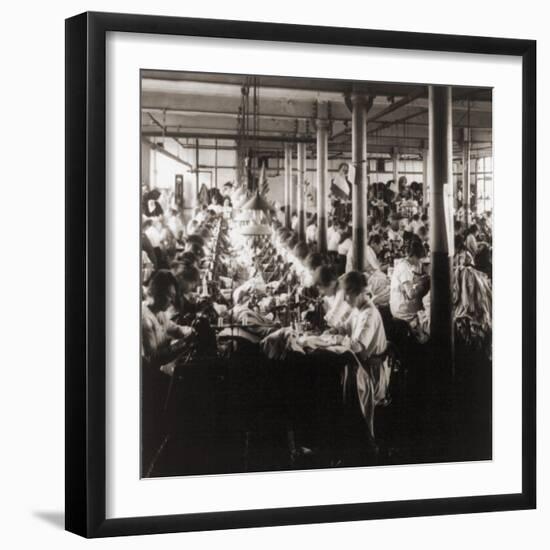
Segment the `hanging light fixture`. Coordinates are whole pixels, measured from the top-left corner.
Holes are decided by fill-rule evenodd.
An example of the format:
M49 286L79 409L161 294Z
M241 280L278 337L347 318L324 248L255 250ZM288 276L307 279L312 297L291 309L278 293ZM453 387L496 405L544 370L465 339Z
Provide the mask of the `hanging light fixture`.
M272 215L275 211L274 207L264 198L260 192L260 186L259 186L251 197L239 207L240 213L239 218L243 221L248 220L248 224L241 228L241 234L249 236L260 236L269 235L271 232L269 225ZM259 182L265 181L265 165L261 165Z

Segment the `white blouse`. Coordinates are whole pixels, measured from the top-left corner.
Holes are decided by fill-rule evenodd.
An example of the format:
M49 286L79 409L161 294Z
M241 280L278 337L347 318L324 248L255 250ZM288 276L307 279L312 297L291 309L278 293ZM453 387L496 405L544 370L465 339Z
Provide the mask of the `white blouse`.
M360 356L360 358L365 359L373 355L380 355L386 351L387 341L382 318L377 308L371 302L360 309L354 308L353 307L345 326L346 332L350 339L351 349Z
M403 285L407 283L413 284L415 276L412 265L405 259L396 261L391 280L390 299L390 308L393 316L406 321L410 321L415 318L416 314L422 308L421 297L411 298L408 297Z

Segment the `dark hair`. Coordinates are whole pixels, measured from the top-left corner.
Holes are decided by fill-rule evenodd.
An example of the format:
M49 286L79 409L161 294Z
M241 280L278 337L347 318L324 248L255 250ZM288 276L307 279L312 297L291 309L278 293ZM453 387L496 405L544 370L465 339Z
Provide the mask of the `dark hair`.
M296 245L298 242L298 235L293 232L291 232L285 239L285 243L288 247L289 249L293 249Z
M153 275L149 284L149 292L153 297L158 296L165 296L171 286L177 287L177 283L175 278L171 271L164 269L159 270Z
M412 220L417 221L419 221L420 217L418 213L417 213L412 216Z
M342 288L346 294L357 295L361 293L365 289L367 285L367 280L366 276L362 273L358 271L351 271L346 273L341 277L339 281Z
M344 242L345 240L349 238L351 239L352 237L352 232L351 227L350 229L347 225L343 232L341 237L341 241L339 242Z
M184 264L191 265L193 265L198 264L198 260L197 256L190 251L188 251L181 253L178 257L178 261Z
M455 252L459 252L463 250L465 246L464 243L464 238L460 235L459 234L455 234L454 238L454 242Z
M428 220L428 216L427 214L423 214L421 217L421 221L425 222L426 221Z
M479 229L477 225L476 224L472 224L467 230L468 235L469 234L472 234L478 231Z
M296 245L293 250L293 253L298 259L303 260L306 258L309 252L309 248L306 242L305 241L301 241L296 244Z
M188 242L187 245L189 248L188 252L190 252L198 258L202 258L205 254L203 247L202 247L197 244L192 242Z
M411 238L407 250L407 254L409 257L413 256L417 258L422 258L426 255L426 251L424 247L419 238Z
M200 280L200 272L198 268L194 265L186 264L183 269L179 274L179 278L186 282L194 282L198 283Z
M343 166L347 166L349 169L349 167L348 163L343 162L338 165L338 171L340 171Z
M477 269L486 273L489 273L491 269L491 252L488 246L484 243L480 243L474 259L474 264Z
M369 244L373 244L377 245L381 244L382 240L379 234L373 234L369 239Z
M191 244L195 244L201 247L205 246L205 241L203 237L198 234L192 234L187 237L187 243Z
M313 277L314 284L320 287L325 288L329 286L333 282L337 281L337 275L333 268L327 265L320 265L315 271Z
M209 228L205 225L196 233L199 236L205 241L211 237L211 232Z
M317 252L311 252L306 258L304 263L306 267L312 271L316 270L316 269L324 264L324 258L322 254Z
M160 197L161 195L161 191L157 188L155 188L150 191L144 195L144 199L147 200L153 200L157 201Z

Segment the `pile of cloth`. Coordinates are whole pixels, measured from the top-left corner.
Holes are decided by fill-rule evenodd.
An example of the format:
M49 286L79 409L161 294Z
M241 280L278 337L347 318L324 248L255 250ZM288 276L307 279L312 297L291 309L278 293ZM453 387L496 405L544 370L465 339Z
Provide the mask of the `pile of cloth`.
M343 354L349 351L350 347L346 337L326 333L318 334L310 333L300 334L290 327L283 327L264 338L260 343L261 351L270 359L284 360L291 352L303 354L323 349L338 354Z
M456 334L463 340L466 345L476 348L484 348L490 353L490 342L492 331L492 288L490 279L483 273L471 266L460 266L455 269L454 274L453 294L454 308L454 318Z

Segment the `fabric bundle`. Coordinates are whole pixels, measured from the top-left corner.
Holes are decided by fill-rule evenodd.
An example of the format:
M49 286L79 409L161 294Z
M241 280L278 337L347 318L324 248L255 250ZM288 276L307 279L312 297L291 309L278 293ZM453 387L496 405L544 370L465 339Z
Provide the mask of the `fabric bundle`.
M305 352L302 346L298 344L296 332L287 326L272 333L266 337L260 342L260 346L263 353L270 359L284 360L290 352L295 352L304 354Z
M453 291L455 328L458 336L468 345L480 348L486 348L490 354L490 346L485 346L491 337L492 329L492 289L490 280L485 274L470 266L465 266L455 269Z

